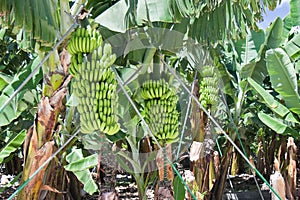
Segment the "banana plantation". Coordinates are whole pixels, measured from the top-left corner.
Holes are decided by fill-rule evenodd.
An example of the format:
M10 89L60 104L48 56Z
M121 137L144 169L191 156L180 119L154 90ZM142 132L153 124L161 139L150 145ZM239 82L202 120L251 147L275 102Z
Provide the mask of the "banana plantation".
M300 25L300 5L298 0L288 0L290 11L284 18L276 17L265 30L258 27L266 13L282 5L282 0L212 0L208 1L176 0L25 0L0 0L0 199L63 200L96 199L100 200L133 199L172 199L176 200L193 199L217 200L228 199L250 199L295 200L300 199L300 154L297 150L300 146Z

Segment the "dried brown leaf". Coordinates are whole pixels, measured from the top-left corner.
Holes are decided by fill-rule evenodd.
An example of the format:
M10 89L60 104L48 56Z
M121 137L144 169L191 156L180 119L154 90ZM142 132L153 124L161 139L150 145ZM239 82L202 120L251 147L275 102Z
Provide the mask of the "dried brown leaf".
M193 141L193 142L190 149L190 159L193 163L193 161L197 161L200 157L200 156L203 152L204 151L204 147L202 142Z
M55 188L52 187L48 185L44 185L41 187L41 191L45 190L60 194L62 194L64 193L60 191Z

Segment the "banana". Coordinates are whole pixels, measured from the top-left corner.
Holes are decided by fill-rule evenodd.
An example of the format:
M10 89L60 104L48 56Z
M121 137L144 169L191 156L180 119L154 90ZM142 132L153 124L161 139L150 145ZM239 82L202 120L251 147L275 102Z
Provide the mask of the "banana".
M103 112L104 115L107 115L108 107L104 107Z
M75 49L74 49L77 55L78 52L80 52L79 45L80 42L79 41L80 37L75 37L74 41L74 45Z
M102 122L99 129L102 133L103 132L105 128L106 124L105 122Z
M87 38L86 37L82 37L82 50L81 51L85 53L88 52L86 48L87 44Z
M72 56L69 71L75 78L74 83L72 86L75 94L79 99L78 111L80 115L80 119L82 132L87 133L95 131L107 132L109 134L115 134L120 128L120 124L117 123L116 113L117 99L116 93L117 84L114 73L109 67L116 61L116 55L112 53L112 49L110 44L102 44L102 38L95 29L78 28L73 34L67 46L67 49ZM92 53L89 55L86 53Z

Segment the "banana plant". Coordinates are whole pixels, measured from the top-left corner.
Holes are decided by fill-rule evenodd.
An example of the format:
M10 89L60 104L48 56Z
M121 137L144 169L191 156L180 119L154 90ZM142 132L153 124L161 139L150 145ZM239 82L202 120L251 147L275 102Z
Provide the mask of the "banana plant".
M300 49L297 45L299 42L299 33L292 33L284 41L281 47L273 48L266 51L266 66L272 87L273 93L275 92L280 95L274 96L268 91L252 79L248 79L248 81L253 88L260 96L264 101L265 105L273 112L267 113L261 110L258 114L259 119L268 127L277 134L284 135L283 140L288 136L292 136L293 138L298 139L300 135L299 128L299 111L298 74L299 73L297 69ZM292 174L287 171L287 168L292 169L293 162L289 159L282 159L287 151L285 146L287 145L285 141L280 146L281 151L277 158L281 161L280 165L282 166L280 171L284 178L286 195L290 199L296 198L296 194L291 186L293 182Z
M253 136L249 136L258 131L261 125L253 120L252 115L253 109L252 104L258 104L256 100L251 98L251 86L247 80L254 80L259 84L263 84L268 74L268 70L266 66L266 53L272 46L276 48L280 45L282 32L282 20L277 18L266 31L265 34L263 30L253 31L249 31L248 35L243 39L232 41L225 45L217 47L213 53L220 74L224 84L222 91L224 97L222 100L225 105L228 117L229 120L225 120L225 130L233 140L240 144L243 151L246 156L249 156L249 144L245 146L243 140ZM228 168L231 168L231 172L234 173L238 170L239 156L236 156L230 144L224 143L224 156L221 163L221 177L216 181L225 180ZM219 183L217 182L211 192L216 195L214 198L221 198L221 194L217 192L222 190L223 185L222 181ZM247 130L248 122L249 118L251 120L251 124L257 124L257 126L253 126ZM231 166L229 164L229 160L233 158Z

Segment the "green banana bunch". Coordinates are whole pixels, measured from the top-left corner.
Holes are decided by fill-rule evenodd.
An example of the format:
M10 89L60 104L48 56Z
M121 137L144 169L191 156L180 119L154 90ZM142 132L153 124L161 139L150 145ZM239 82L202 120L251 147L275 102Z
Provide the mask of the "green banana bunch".
M116 59L116 55L112 53L111 47L108 43L103 45L101 45L87 56L76 70L77 75L76 76L72 86L75 94L79 100L79 104L77 108L80 114L81 132L84 133L90 133L98 130L109 135L112 135L118 132L120 128L120 124L118 123L117 112L118 101L116 93L117 84L114 73L110 68Z
M174 142L178 141L178 137L179 133L178 128L178 121L179 113L176 108L178 100L175 89L170 86L163 78L158 80L148 80L143 83L141 88L140 95L144 100L144 104L145 120L151 130L158 141L161 145L174 143Z
M72 33L71 38L68 43L67 48L68 51L71 55L71 63L69 67L69 73L73 75L74 77L78 73L79 69L80 68L85 56L89 53L96 49L96 48L102 44L102 38L99 32L95 29L78 28L75 32Z
M216 72L216 68L213 66L204 66L202 70L202 80L200 81L199 90L200 95L199 100L200 102L206 109L209 108L213 110L217 107L218 102L219 88L219 78Z
M96 49L102 42L102 38L99 32L95 29L78 28L75 32L73 32L70 40L67 46L67 49L70 54L73 55L80 53L89 53Z

